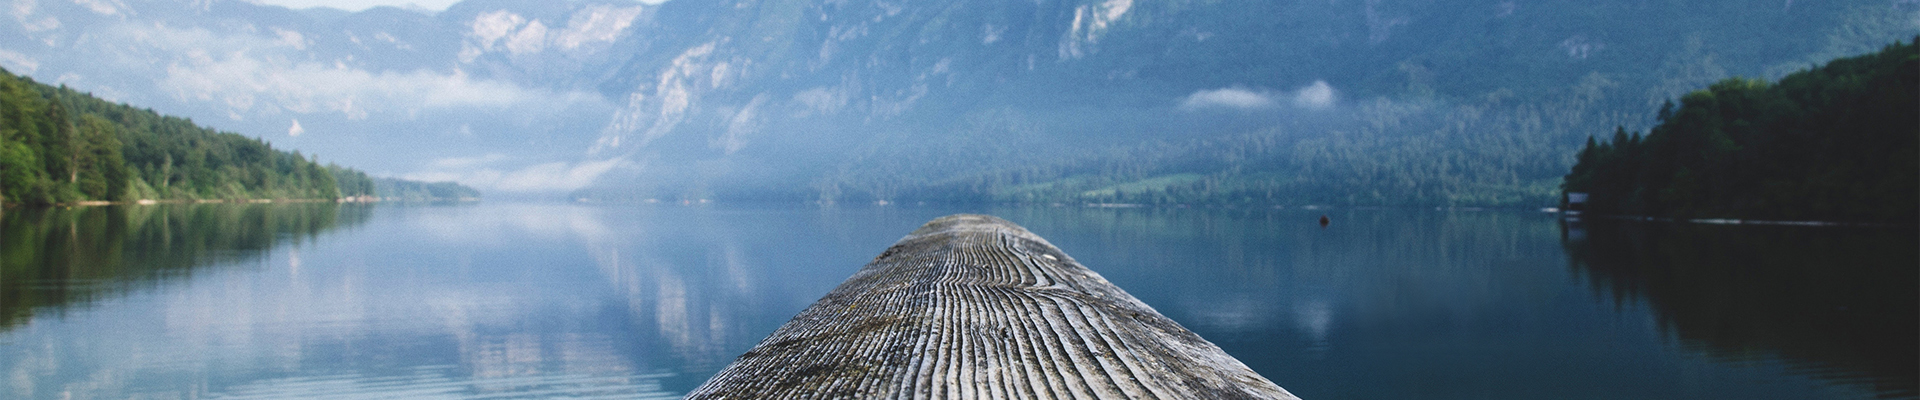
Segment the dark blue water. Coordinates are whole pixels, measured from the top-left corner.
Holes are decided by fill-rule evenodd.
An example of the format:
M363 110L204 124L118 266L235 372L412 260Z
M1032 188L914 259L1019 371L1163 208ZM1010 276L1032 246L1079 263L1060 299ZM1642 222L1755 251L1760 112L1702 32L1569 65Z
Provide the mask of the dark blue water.
M1912 228L1856 229L1561 222L1551 215L1517 211L1230 209L1011 207L724 205L705 207L486 203L453 205L178 205L8 210L0 219L0 398L613 398L676 397L697 385L911 230L929 219L956 212L988 212L1026 226L1118 285L1303 398L1848 399L1915 398L1919 246Z

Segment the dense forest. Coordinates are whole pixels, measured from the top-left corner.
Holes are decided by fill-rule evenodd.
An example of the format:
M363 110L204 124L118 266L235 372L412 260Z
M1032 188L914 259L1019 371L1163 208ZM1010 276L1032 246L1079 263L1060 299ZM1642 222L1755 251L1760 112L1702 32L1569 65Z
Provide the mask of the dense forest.
M245 199L331 199L366 196L378 197L382 185L362 172L334 165L325 165L298 152L278 151L262 140L196 126L192 121L107 101L64 87L48 86L0 69L0 201L9 204L67 204L82 201ZM435 184L403 182L384 184L388 187L444 185L460 197L478 197L472 190L451 183Z
M1836 60L1820 68L1790 74L1776 83L1737 78L1727 79L1682 97L1677 107L1669 103L1658 112L1659 124L1645 135L1617 128L1610 142L1589 139L1564 183L1565 192L1589 193L1588 210L1593 213L1692 218L1719 218L1914 223L1920 214L1920 121L1914 114L1920 107L1920 54L1914 42L1892 45L1877 53Z

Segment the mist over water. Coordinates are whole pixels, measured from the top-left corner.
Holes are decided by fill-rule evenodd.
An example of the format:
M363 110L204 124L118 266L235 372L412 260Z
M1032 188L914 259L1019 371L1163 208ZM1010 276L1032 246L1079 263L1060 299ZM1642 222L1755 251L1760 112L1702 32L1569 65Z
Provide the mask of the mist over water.
M1022 224L1135 296L1303 398L1910 398L1914 396L1913 231L1679 226L1589 222L1565 226L1551 215L1532 212L1393 209L1237 209L919 206L869 207L778 205L663 206L491 203L447 205L172 205L7 211L0 219L0 371L0 395L13 398L128 397L355 398L378 396L469 398L674 397L692 389L922 222L956 212L987 212Z

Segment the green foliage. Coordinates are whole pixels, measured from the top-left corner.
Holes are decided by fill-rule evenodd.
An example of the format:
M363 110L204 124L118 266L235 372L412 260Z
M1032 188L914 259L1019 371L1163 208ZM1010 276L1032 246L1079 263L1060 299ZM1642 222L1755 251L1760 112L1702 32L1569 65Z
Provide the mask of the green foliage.
M338 166L330 163L325 168L333 177L337 188L343 197L376 196L379 192L373 178L369 177L366 173L360 171Z
M1589 210L1597 213L1703 218L1870 221L1914 223L1920 214L1920 123L1912 114L1920 108L1920 54L1914 42L1890 45L1878 53L1836 60L1821 68L1790 74L1775 84L1739 78L1725 80L1681 97L1679 108L1663 108L1661 122L1644 139L1619 129L1610 142L1589 141L1565 180L1565 192L1590 192Z
M5 155L0 161L0 202L51 202L56 200L54 187L50 176L65 169L62 157L48 157L64 147L65 135L61 135L56 122L65 119L63 114L48 115L59 110L51 106L31 84L8 76L0 76L0 116L0 155Z
M138 183L123 181L119 185L145 185L157 199L249 199L270 198L331 199L341 196L333 176L323 167L299 154L275 150L262 140L200 127L185 119L160 115L151 111L103 101L67 88L40 86L43 92L76 113L93 117L114 128L122 145L121 157L129 176Z
M77 139L71 147L73 171L70 182L84 197L112 201L123 200L131 175L122 154L123 146L113 125L108 121L98 116L89 114L82 116Z
M360 171L319 163L296 152L278 151L262 140L197 126L187 119L160 115L150 110L112 103L67 88L44 85L0 70L0 202L11 204L49 204L85 201L239 199L334 199L346 196L378 196L375 181ZM477 197L471 187L435 188Z

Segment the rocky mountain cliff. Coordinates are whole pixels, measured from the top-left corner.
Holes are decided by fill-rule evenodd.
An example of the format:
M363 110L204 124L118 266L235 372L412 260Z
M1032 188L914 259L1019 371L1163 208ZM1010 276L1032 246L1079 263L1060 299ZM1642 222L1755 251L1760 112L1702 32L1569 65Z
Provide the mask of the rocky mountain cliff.
M1909 1L1797 2L1703 1L1435 1L1401 0L1260 1L1002 0L936 1L672 1L656 5L610 1L551 2L469 0L437 13L383 7L355 13L318 9L297 11L233 1L145 2L16 2L0 43L0 65L35 77L205 120L302 149L421 178L458 179L493 191L574 191L583 197L1057 201L1132 193L1225 193L1273 203L1520 204L1545 198L1586 135L1645 125L1662 102L1726 76L1775 77L1835 57L1866 52L1920 31L1920 5ZM1306 191L1338 193L1311 199L1273 194Z

